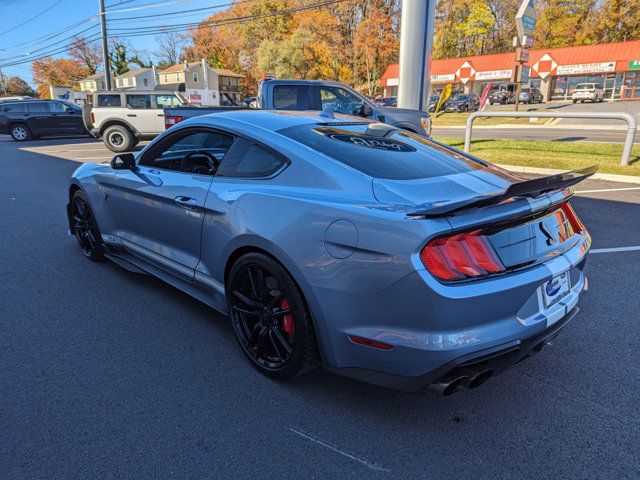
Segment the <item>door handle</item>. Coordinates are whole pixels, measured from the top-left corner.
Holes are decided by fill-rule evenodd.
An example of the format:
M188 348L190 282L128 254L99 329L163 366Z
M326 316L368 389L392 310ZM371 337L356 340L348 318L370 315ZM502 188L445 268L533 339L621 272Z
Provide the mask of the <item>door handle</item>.
M125 116L130 117L137 117L137 115L135 114L128 114Z
M157 114L158 117L164 117L164 114Z
M189 208L193 208L197 206L197 200L193 198L184 196L177 196L173 199L177 204L183 207Z

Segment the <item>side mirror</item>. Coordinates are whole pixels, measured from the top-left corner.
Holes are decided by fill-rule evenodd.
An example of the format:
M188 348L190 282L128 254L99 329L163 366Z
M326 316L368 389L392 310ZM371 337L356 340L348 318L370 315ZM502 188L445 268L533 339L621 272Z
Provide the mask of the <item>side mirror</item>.
M111 167L116 170L129 170L133 171L137 170L134 154L130 153L122 153L113 157L110 163Z
M71 114L75 113L75 110L73 108L69 107L67 107L66 110L67 113Z

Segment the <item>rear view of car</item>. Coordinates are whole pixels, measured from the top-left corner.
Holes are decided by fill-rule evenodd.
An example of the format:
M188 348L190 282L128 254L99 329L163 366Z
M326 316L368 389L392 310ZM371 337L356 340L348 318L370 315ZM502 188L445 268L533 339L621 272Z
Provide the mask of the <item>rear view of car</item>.
M229 315L244 353L264 375L289 379L321 364L329 371L384 386L412 392L428 386L444 394L475 387L542 349L576 315L579 295L586 286L584 267L591 238L569 203L573 185L594 173L594 168L528 180L427 138L398 128L353 117L310 112L243 111L220 113L182 121L146 147L136 159L131 153L115 157L111 165L85 164L76 171L69 187L68 220L84 254L92 260L104 255L153 274Z
M573 103L589 101L593 103L598 102L602 102L604 98L604 93L601 86L597 84L593 83L583 83L576 86L575 90L572 95L572 101Z

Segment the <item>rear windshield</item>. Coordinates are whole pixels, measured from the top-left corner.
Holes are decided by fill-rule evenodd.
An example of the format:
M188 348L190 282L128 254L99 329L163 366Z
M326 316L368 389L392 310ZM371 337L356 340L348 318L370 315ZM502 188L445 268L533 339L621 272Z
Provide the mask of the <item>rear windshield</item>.
M336 126L326 125L305 125L286 128L277 132L373 177L400 180L434 177L469 171L475 169L484 168L483 164L470 159L424 137L401 130L390 130L387 125L377 124L353 124Z
M581 90L589 89L593 89L597 87L593 84L578 84L576 87L576 89Z

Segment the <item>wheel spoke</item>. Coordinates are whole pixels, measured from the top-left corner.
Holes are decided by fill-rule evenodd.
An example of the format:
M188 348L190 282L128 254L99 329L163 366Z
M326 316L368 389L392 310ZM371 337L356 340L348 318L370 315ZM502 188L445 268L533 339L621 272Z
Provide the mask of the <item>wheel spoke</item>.
M292 353L292 348L289 344L284 338L276 326L272 330L272 331L275 337L285 350L288 356Z
M276 353L281 362L284 362L284 359L281 354L276 342L273 337L273 329L270 329L268 335L272 345L273 346Z
M234 310L237 312L248 315L258 315L258 312L254 310L250 310L234 304L233 309Z
M285 308L287 309L279 309L272 312L273 315L277 317L286 315L292 313L292 310L289 308Z
M233 293L238 299L246 305L253 307L257 307L256 308L261 306L260 302L252 299L247 296L238 290L235 290Z
M258 333L257 336L256 348L255 349L257 354L262 357L266 356L266 346L268 339L268 333L269 329L266 327L262 327Z

